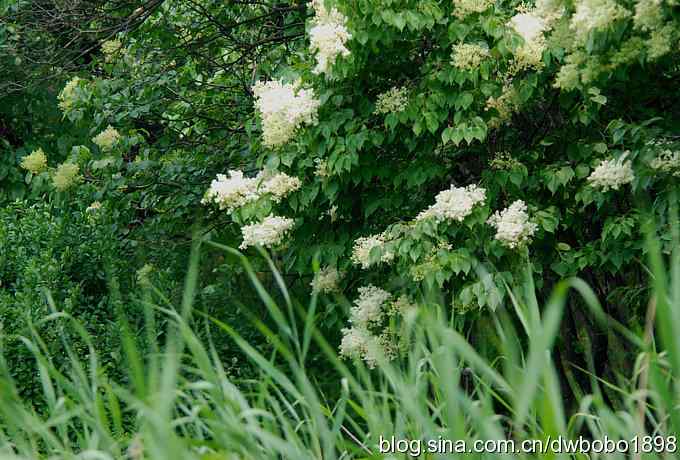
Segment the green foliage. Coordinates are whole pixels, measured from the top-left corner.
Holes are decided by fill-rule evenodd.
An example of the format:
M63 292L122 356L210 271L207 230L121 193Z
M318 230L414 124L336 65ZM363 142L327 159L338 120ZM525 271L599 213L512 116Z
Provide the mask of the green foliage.
M639 332L646 310L643 225L650 218L658 222L662 252L673 246L668 210L675 205L680 164L677 99L679 18L674 2L597 0L517 2L408 0L284 2L152 2L134 10L128 2L103 1L73 4L78 15L64 14L66 30L77 30L73 38L51 26L49 13L29 2L3 3L0 38L8 42L0 62L7 91L0 109L0 202L24 198L27 206L48 206L54 218L78 214L100 202L107 221L93 226L121 245L102 249L128 276L148 263L169 299L180 299L180 274L196 227L210 241L235 247L243 240L243 231L271 214L294 219L295 228L283 244L272 248L275 266L302 297L319 273L343 274L330 290L356 300L358 289L372 284L416 304L433 292L458 331L475 336L474 347L494 351L494 340L476 332L489 328L509 294L497 284L519 285L529 259L538 291L544 296L561 277L581 276L606 303L605 310L618 322ZM565 360L604 362L602 371L612 382L620 372L614 360L631 363L637 349L614 338L593 333L596 324L582 313L583 303L572 299L562 330ZM251 306L242 270L217 255L205 265L198 296L203 310L232 321L246 311L258 317L263 312ZM296 177L302 185L287 195L252 199L232 213L203 199L215 176L237 170L252 178L266 169ZM52 239L35 257L36 271L64 291L54 295L63 302L75 281L49 271L51 254L62 254L62 243ZM334 339L347 321L347 308L341 300L329 299L317 319L321 329ZM295 98L283 91L270 100L257 95L256 83L275 80L290 84ZM24 158L39 147L47 154L48 169L34 174L19 167ZM280 145L264 144L263 135L293 126L293 137ZM36 60L41 43L74 59ZM319 23L332 28L339 43L319 47ZM272 266L258 259L255 269L269 285L278 283ZM460 189L472 186L485 189L483 199L469 200ZM95 141L110 125L119 135L114 142ZM106 305L109 297L100 290L87 302ZM44 300L32 287L26 294L42 308ZM27 250L28 239L16 242L14 251ZM80 241L95 230L80 226ZM239 330L253 340L253 330ZM216 347L229 356L228 345ZM258 228L260 237L273 229ZM318 259L322 271L311 270Z
M21 399L2 359L0 367L0 430L6 454L20 459L91 456L106 458L191 459L341 459L386 458L380 438L422 440L409 445L415 455L427 439L445 439L471 449L475 441L512 441L517 451L492 454L516 458L572 458L569 454L551 451L525 452L519 447L562 437L565 442L576 439L625 441L630 450L646 445L644 458L667 458L677 453L679 355L677 310L678 253L674 253L669 271L657 245L649 241L652 290L659 303L649 308L649 331L657 321L660 342L654 347L648 333L640 336L609 319L589 286L575 277L558 283L547 302L538 302L530 275L507 291L508 295L487 333L501 359L486 359L456 330L441 320L443 310L419 305L404 329L409 344L404 361L395 364L379 358L376 370L369 371L359 361L351 371L319 332L314 322L317 297L297 313L283 283L277 287L287 300L278 303L260 282L250 262L234 250L213 245L239 258L274 324L271 329L258 318L252 320L276 350L279 359L271 359L239 335L234 326L208 317L259 369L258 381L241 381L217 358L211 343L201 340L189 323L198 286L198 256L195 250L187 277L183 304L175 310L149 302L145 306L147 333L153 337L158 319L169 322L167 341L151 345L156 353L142 354L124 323L119 324L128 362L129 383L120 385L102 366L94 342L82 333L89 354L84 362L73 356L63 371L57 368L37 338L25 341L37 363L47 408L45 414L35 414L31 400ZM617 383L599 379L594 368L572 368L585 378L566 389L559 386L553 355L569 297L579 297L598 324L634 346L638 354L635 368ZM319 347L337 388L331 395L320 390L308 367L311 347ZM66 313L48 319L57 332L61 323L73 321ZM626 454L615 449L599 454L604 459L626 458ZM63 348L72 353L72 342L65 338ZM569 408L572 394L578 398L577 404Z
M116 279L121 287L128 287L130 282L124 270L124 255L127 251L106 223L105 210L100 210L98 214L55 207L46 204L28 206L21 201L0 210L0 244L3 249L0 259L0 280L2 288L0 298L0 315L5 336L3 350L11 374L18 384L24 397L34 399L37 408L43 404L40 399L41 389L35 366L29 351L18 337L40 334L45 346L54 353L51 357L58 368L63 367L66 357L56 330L44 321L54 313L49 305L47 296L60 305L60 311L76 317L97 340L102 350L111 350L103 359L102 365L115 373L121 364L118 348L119 332L116 322L119 306L110 295L109 280ZM73 346L83 347L82 343Z

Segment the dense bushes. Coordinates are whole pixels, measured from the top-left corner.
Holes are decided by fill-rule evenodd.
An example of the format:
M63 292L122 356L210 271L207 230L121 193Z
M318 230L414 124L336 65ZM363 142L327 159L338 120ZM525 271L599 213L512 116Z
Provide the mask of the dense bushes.
M115 16L91 18L94 31L104 22L119 32L99 35L97 46L87 48L77 71L67 62L58 86L44 89L63 115L59 141L45 128L25 146L10 145L14 183L26 171L25 184L14 185L36 202L76 202L84 208L98 201L110 214L116 235L134 254L135 270L148 262L163 268L164 289L177 295L181 268L194 229L214 241L245 249L260 244L275 253L275 263L297 293L312 289L329 296L316 320L330 337L343 336L342 354L372 358L374 348L395 354L401 323L394 313L438 290L437 301L457 327L475 337L480 350L490 345L483 331L495 318L493 311L506 300L495 285L518 282L529 259L538 287L546 290L564 276L581 275L606 302L607 313L633 330L641 330L647 302L641 229L650 218L659 223L658 237L668 246L671 237L666 212L674 206L680 155L678 140L679 11L675 2L617 0L455 1L420 0L277 2L246 2L248 7L210 0L198 7L192 2L155 3L139 10L110 0ZM560 339L579 346L563 348L560 361L586 363L592 353L602 365L598 372L613 377L612 361L631 362L633 348L614 338L597 334L581 303L573 300ZM233 299L243 292L241 272L214 256L203 287L208 311L220 311L220 299ZM23 4L8 7L7 33L27 15L45 19L40 12ZM38 19L26 25L26 32L59 41ZM36 53L13 40L9 49L15 58ZM355 300L353 308L345 308L331 297L340 292ZM260 277L271 280L271 266L259 265ZM224 314L237 317L240 311L227 302ZM319 274L311 270L315 256L321 263ZM40 146L47 157L46 169L38 152Z
M41 385L35 361L21 337L33 338L38 334L57 368L61 368L68 356L59 335L66 333L79 357L88 351L68 319L55 320L53 315L66 315L75 319L96 341L97 349L102 351L100 365L109 375L121 378L127 365L122 351L120 314L125 316L135 336L136 345L147 354L149 339L143 332L142 302L155 298L155 294L145 298L140 295L140 288L150 283L161 287L159 295L174 302L181 298L183 286L182 278L172 266L187 260L180 252L174 260L160 251L151 258L128 243L107 206L82 208L61 202L52 204L18 201L0 209L0 288L0 313L3 337L3 352L11 374L23 397L34 398L36 407L41 407ZM232 260L217 256L205 259L203 284L196 294L197 306L203 313L224 321L238 322L242 319L244 304L256 295L232 274L239 273ZM219 334L211 339L211 327L197 327L199 336L212 342L215 349L226 362L243 360L229 340ZM242 324L241 331L254 344L261 341L254 327ZM157 325L159 336L153 339L163 342L165 326L161 323ZM239 372L244 375L252 371L243 363ZM259 309L249 307L254 314Z
M45 341L44 346L53 353L53 358L59 367L66 356L53 323L44 324L44 320L57 311L76 317L97 340L103 349L111 352L103 357L104 366L115 369L121 365L120 356L114 353L118 348L120 331L116 322L119 306L110 295L112 279L124 291L129 291L132 282L125 260L129 251L125 249L105 216L106 210L85 211L49 204L31 204L16 202L0 210L0 277L2 288L0 295L0 315L4 337L3 350L13 375L26 397L36 397L41 391L35 364L19 336L29 337L38 332Z

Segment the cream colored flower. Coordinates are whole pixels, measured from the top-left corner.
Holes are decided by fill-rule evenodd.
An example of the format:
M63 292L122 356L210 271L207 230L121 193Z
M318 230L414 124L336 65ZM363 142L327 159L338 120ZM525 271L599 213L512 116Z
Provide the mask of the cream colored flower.
M39 174L47 169L47 158L44 152L41 148L39 148L30 154L24 157L19 165L24 169L25 169L34 174Z

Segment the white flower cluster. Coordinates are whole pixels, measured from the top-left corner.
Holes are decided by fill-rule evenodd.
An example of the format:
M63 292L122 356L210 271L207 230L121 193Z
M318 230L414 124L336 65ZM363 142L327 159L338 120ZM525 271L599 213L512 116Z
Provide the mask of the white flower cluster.
M242 171L236 170L230 170L227 175L220 174L213 180L202 201L203 204L214 203L218 205L221 210L225 210L229 213L249 203L256 201L264 195L269 194L274 202L278 202L290 193L300 188L301 182L298 178L289 176L284 173L274 173L267 171L262 171L254 178L245 177Z
M155 270L155 268L152 264L146 263L141 268L136 271L136 276L137 282L143 285L149 285L151 280L149 279Z
M320 270L315 276L311 283L312 290L316 293L323 293L327 294L340 291L339 284L342 274L334 267L328 266Z
M341 329L343 336L339 348L339 353L341 357L346 358L365 359L374 366L375 360L371 351L376 345L376 337L366 330L361 328L353 327Z
M73 77L65 86L62 90L58 96L59 103L58 104L59 108L65 113L66 113L72 109L76 102L78 98L76 90L80 84L83 80L78 77Z
M480 13L486 11L490 6L494 4L494 0L454 0L454 10L453 14L459 19L462 19L471 14L476 13Z
M380 262L387 263L391 262L395 256L393 252L385 248L385 239L384 235L380 234L366 237L361 237L356 240L355 241L351 258L353 263L356 265L360 265L364 270L371 266L370 254L372 249L379 248L381 252L381 258Z
M656 170L665 173L672 173L673 176L680 177L680 151L664 150L655 158L650 162L650 166Z
M271 215L264 218L262 222L243 226L241 229L243 238L240 248L244 249L251 246L259 245L264 247L271 248L280 245L294 226L294 220L289 218L275 216Z
M486 194L486 190L473 184L466 187L456 187L452 185L450 189L440 192L435 198L435 204L419 214L415 219L418 220L433 218L437 221L441 221L447 219L455 220L460 222L471 213L474 207L485 200Z
M510 171L514 169L522 167L522 163L511 155L510 152L504 151L497 153L494 158L489 164L491 169L500 170L505 170Z
M647 56L650 61L658 59L672 51L674 44L677 44L677 40L680 34L677 27L672 22L651 31L649 39L645 43L647 50Z
M108 40L102 43L101 48L103 54L107 63L110 63L115 61L122 47L120 40L115 39L113 40Z
M471 44L459 43L461 44L454 45L452 55L452 65L462 70L473 70L478 68L483 60L489 56L489 52L488 47L477 44Z
M616 159L611 159L603 160L589 176L587 179L591 186L607 191L610 189L617 190L622 185L632 182L634 178L634 174L631 161L625 161L625 153L622 158Z
M203 204L214 203L218 205L220 209L225 210L229 213L233 212L234 210L258 199L260 195L257 191L257 179L245 177L242 171L236 170L229 170L228 175L218 174L216 179L213 180L202 201Z
M259 185L259 191L263 194L269 194L274 202L278 203L289 194L297 190L301 187L301 182L299 178L289 176L284 173L274 173L265 169L264 171L260 172L256 178Z
M39 148L23 158L20 164L22 168L27 170L34 174L38 174L47 169L47 157L42 148Z
M397 113L403 111L406 107L408 103L408 88L398 88L396 87L378 95L376 102L375 114Z
M333 63L338 55L347 56L351 53L345 45L352 37L346 26L346 17L335 8L327 9L324 4L324 0L313 0L312 4L315 14L310 31L310 51L316 54L316 59L317 63L313 71L315 73L327 73L331 64Z
M529 221L529 217L526 204L521 200L517 200L511 204L508 208L496 213L489 218L487 222L496 229L495 239L499 241L508 248L513 249L524 246L529 243L537 228L536 224Z
M514 52L519 62L519 66L523 68L529 66L540 67L542 62L542 54L546 47L546 42L543 33L549 29L549 23L543 18L531 12L526 12L515 15L508 24L515 32L523 38L524 44L519 49Z
M509 25L518 34L523 38L526 43L534 42L542 38L543 34L547 27L546 22L541 18L530 12L526 12L515 15L511 18Z
M391 297L390 293L382 289L372 285L358 288L359 293L359 297L355 300L354 305L350 310L350 321L353 327L368 328L371 326L379 325L385 313L384 305Z
M103 151L108 151L112 149L114 145L120 141L121 136L117 130L110 125L106 129L93 138L92 137L92 142L96 144Z
M624 7L620 5L614 0L580 0L576 2L576 10L571 19L570 25L570 29L574 32L576 40L581 43L585 43L590 32L594 30L603 29L607 27L616 21L630 16L630 12Z
M315 98L313 90L301 89L294 84L285 84L279 81L270 81L266 82L257 82L252 89L256 98L255 105L261 116L263 129L263 141L266 146L271 147L279 146L289 141L300 126L304 124L315 124L317 120L317 112L321 102Z
M659 151L659 152L655 158L651 160L649 164L651 168L663 173L670 174L676 177L680 177L680 150L673 150L672 143L662 140L655 140L647 143Z
M378 326L386 313L386 305L391 296L388 292L374 286L370 285L359 289L359 297L350 311L350 319L351 327L342 329L343 337L339 348L341 357L363 359L371 369L376 366L379 355L389 359L394 355L386 334L377 336L370 332L370 328Z
M314 174L317 178L324 179L331 175L330 169L326 160L317 157L314 161L315 165L315 169Z
M568 91L572 90L577 87L580 81L580 75L578 65L573 63L565 63L560 69L555 79L553 86L559 88L563 90Z
M64 191L80 183L83 179L80 174L79 165L72 163L63 163L57 167L52 178L54 187L59 191Z
M635 27L644 31L657 29L663 22L662 0L639 0L635 5L635 13L633 20Z

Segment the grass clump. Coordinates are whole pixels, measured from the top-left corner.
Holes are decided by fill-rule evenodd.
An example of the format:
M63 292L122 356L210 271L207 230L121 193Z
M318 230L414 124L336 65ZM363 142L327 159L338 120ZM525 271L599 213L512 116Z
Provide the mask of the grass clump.
M248 344L233 327L201 313L195 306L199 244L194 249L181 306L175 308L149 283L145 292L146 338L153 343L143 357L123 316L119 322L129 377L115 382L101 365L97 345L75 321L50 300L51 314L44 321L60 332L68 322L88 348L88 359L80 360L65 332L61 336L63 348L70 358L67 368L55 366L49 349L36 330L20 339L36 360L47 410L37 414L29 400L22 400L4 360L0 363L0 437L4 458L189 459L309 459L458 458L457 450L496 449L495 453L467 452L471 458L587 458L587 454L560 453L546 447L541 452L536 440L590 441L612 440L615 450L598 454L598 458L671 458L676 449L674 438L680 427L678 379L680 364L680 258L674 253L667 268L653 240L649 242L652 291L646 333L640 337L608 317L586 283L574 277L560 282L542 305L537 300L529 269L522 285L505 287L507 303L495 312L492 326L499 352L493 360L478 353L464 336L448 325L438 309L420 306L404 328L410 345L403 360L391 361L379 357L375 370L366 368L362 362L343 361L314 326L317 297L304 309L290 297L279 276L277 296L263 288L247 259L234 250L210 242L212 249L225 250L240 258L272 321L250 318L271 346L267 352ZM577 294L592 316L640 351L632 372L616 384L600 379L594 369L575 369L590 382L589 388L561 384L552 354L568 297ZM196 329L209 322L228 335L260 373L255 380L236 379L223 364L211 341L199 338ZM311 357L324 360L336 380L335 392L324 391L307 368ZM563 404L571 397L579 402L575 412ZM155 327L162 321L168 325L161 339ZM444 454L427 452L433 448L455 451Z

